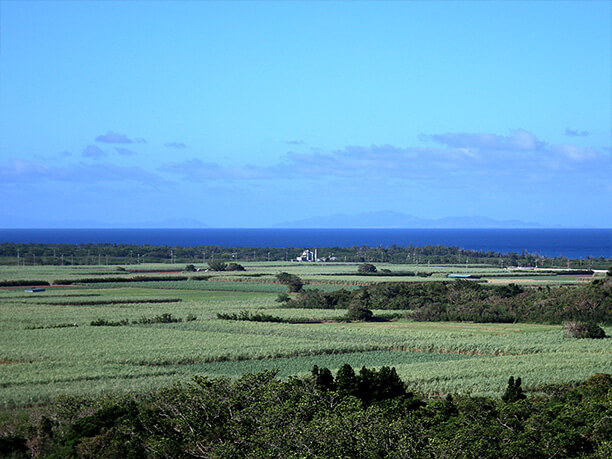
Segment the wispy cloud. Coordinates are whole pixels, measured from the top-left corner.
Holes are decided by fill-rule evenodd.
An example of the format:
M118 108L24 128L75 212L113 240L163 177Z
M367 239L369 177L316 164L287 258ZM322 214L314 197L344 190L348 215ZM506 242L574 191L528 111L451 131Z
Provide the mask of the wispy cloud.
M137 154L135 151L120 147L115 147L115 149L120 155L127 156L132 156Z
M539 141L534 134L522 129L517 129L512 131L512 135L508 136L504 136L493 134L471 133L453 133L426 135L422 134L418 137L422 140L430 140L447 146L453 148L461 148L481 150L506 151L539 151L547 145L543 142Z
M106 154L102 149L97 146L93 145L89 145L84 148L82 152L82 156L85 157L95 159L99 159L106 156Z
M566 128L565 131L565 135L569 137L585 137L589 135L589 131L581 131L568 128Z
M199 159L196 158L181 162L175 162L164 164L159 170L163 172L168 172L180 175L185 179L195 181L200 181L221 178L222 174L222 169L220 165L210 162L205 162Z
M170 143L165 143L164 146L170 148L183 149L187 148L186 144L185 144L182 142L168 142Z
M167 172L180 175L185 180L198 182L199 181L222 180L247 180L270 179L281 178L281 174L278 173L272 168L259 167L250 165L231 167L225 167L213 162L206 162L194 157L194 159L178 162L166 163L158 169L162 172Z
M138 167L124 167L107 163L93 164L79 163L64 167L56 167L41 163L14 159L0 165L0 183L20 183L50 181L81 183L113 182L122 181L133 181L153 185L161 185L169 183L158 175Z
M109 143L123 143L121 144L134 143L131 139L127 137L127 135L117 133L109 130L106 134L97 136L94 140L98 142Z
M561 176L580 175L602 179L611 172L603 151L569 144L551 145L537 138L534 134L522 129L516 129L507 136L493 134L461 133L422 135L421 139L432 141L441 145L424 147L400 147L386 144L365 146L351 145L331 152L317 151L306 153L288 152L277 164L270 166L242 165L236 166L224 166L195 158L190 160L165 164L160 168L161 172L179 175L184 180L196 182L254 180L307 180L338 179L363 183L385 180L407 181L411 183L434 184L459 187L468 182L498 186L521 182L540 182L553 181Z
M550 151L556 154L567 158L574 161L584 161L596 158L601 155L596 149L580 147L574 145L566 144L560 144L551 146Z
M299 145L303 145L306 143L302 140L293 140L285 142L290 145L294 145L299 146Z

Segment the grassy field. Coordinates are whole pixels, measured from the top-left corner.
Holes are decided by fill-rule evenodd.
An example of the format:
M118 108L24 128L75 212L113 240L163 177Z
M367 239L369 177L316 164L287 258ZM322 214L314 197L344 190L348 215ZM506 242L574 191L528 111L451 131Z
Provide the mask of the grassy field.
M504 389L509 375L521 376L527 389L550 383L580 381L597 372L612 372L612 344L610 340L565 340L560 326L525 324L428 323L414 322L292 324L226 321L217 319L217 313L260 312L286 318L330 319L343 314L342 310L282 309L275 300L278 293L286 291L286 287L270 282L279 271L287 271L314 282L342 280L353 281L357 276L324 276L331 273L355 273L356 265L315 265L271 263L247 267L246 273L209 273L219 279L95 284L48 288L42 293L25 293L23 288L0 288L0 405L6 407L43 403L60 394L92 395L107 392L142 392L191 378L195 374L229 377L269 369L278 370L281 376L308 373L314 364L335 370L345 362L357 367L395 366L400 376L416 389L431 393L460 392L478 394L498 394ZM49 280L99 276L116 277L116 267L0 267L0 280ZM143 318L152 318L166 312L182 322L153 324L133 323ZM91 322L100 319L111 321L127 320L128 326L92 326ZM430 267L438 281L451 269L447 267ZM138 265L138 270L166 268L170 265ZM337 289L338 284L310 284L316 288ZM408 270L410 266L388 265L392 271ZM230 276L243 278L241 282L222 281ZM478 274L500 274L491 268ZM197 316L195 321L185 321L188 315ZM400 279L375 277L374 281ZM244 278L246 274L262 275Z
M447 278L448 274L471 274L480 275L485 280L493 280L504 283L517 282L527 283L532 282L537 285L542 281L554 284L574 284L592 281L592 276L555 276L546 271L520 271L474 265L447 265L399 264L377 263L378 272L387 269L394 273L428 273L431 277L408 276L356 275L359 263L338 263L252 262L243 264L248 271L182 273L185 265L171 264L142 264L121 266L129 271L137 271L132 273L117 271L118 266L0 266L0 280L36 279L51 282L60 279L73 279L97 277L124 277L128 279L141 275L162 276L208 275L218 279L240 279L255 281L270 281L275 279L276 274L282 271L297 275L314 285L320 283L333 285L338 283L353 284L395 281L408 282L439 281ZM195 264L199 268L204 269L207 265Z

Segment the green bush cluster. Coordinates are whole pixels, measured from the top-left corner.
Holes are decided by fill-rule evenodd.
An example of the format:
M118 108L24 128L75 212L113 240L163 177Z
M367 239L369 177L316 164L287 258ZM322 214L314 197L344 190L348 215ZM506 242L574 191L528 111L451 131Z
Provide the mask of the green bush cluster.
M5 280L0 282L0 287L7 287L28 286L46 286L50 285L48 281L40 280Z
M212 271L226 271L226 270L228 266L225 262L217 260L211 260L208 264L208 269Z
M515 284L492 286L466 280L435 282L407 283L392 282L375 284L351 291L341 290L327 293L315 290L307 290L290 299L282 298L285 307L330 309L356 307L369 309L410 310L412 319L419 321L466 321L500 323L531 322L560 323L567 320L592 321L612 324L612 278L596 280L589 284L577 287L541 288L524 288Z
M170 323L174 323L183 322L183 319L174 317L169 313L163 313L163 314L150 318L144 316L131 322L133 324L147 324ZM91 321L90 326L123 326L131 324L128 319L124 319L117 321L112 321L104 319L98 319ZM185 322L196 321L198 317L190 313L185 319Z
M254 313L244 310L237 313L217 313L217 319L241 321L262 322L285 323L321 323L322 320L302 318L284 318L259 312L258 313Z
M90 322L91 327L92 326L120 326L129 325L129 322L130 323L128 319L124 319L117 321L112 321L104 319L97 319Z
M572 321L564 323L565 331L565 337L572 338L579 338L602 339L606 337L605 331L599 326L594 322L586 322Z
M358 266L358 273L376 273L377 269L375 265L367 263L364 263Z
M411 271L392 271L388 269L382 269L377 271L371 272L365 271L363 272L359 271L356 273L321 273L320 276L340 276L344 277L353 276L367 276L390 277L428 277L432 276L433 272Z
M246 271L246 269L240 264L234 262L227 264L227 271Z
M302 286L303 288L304 283L301 278L295 275L284 272L280 272L282 273L277 274L276 278L280 283L288 286L290 292L298 292L302 291Z
M245 271L245 267L240 264L234 262L230 262L229 264L219 260L211 260L208 264L208 269L212 271Z
M60 323L58 324L52 324L41 326L30 326L26 327L27 330L48 329L63 328L76 327L79 325L75 323Z

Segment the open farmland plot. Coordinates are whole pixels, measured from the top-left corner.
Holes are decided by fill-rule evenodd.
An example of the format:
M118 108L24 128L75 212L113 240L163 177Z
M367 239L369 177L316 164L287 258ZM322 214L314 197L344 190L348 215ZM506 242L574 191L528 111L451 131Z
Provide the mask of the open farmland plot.
M289 324L227 321L216 319L218 313L260 312L286 318L330 319L343 315L346 310L285 309L275 301L278 293L287 291L284 285L256 281L284 270L317 280L317 273L332 272L333 266L276 265L249 269L246 274L265 274L261 277L243 277L243 282L232 282L219 279L95 284L50 289L36 294L23 293L23 288L0 288L0 405L9 406L45 402L60 394L98 394L102 392L143 392L191 378L194 374L235 377L247 372L276 369L281 376L308 373L314 364L336 370L345 362L357 367L394 366L411 387L428 392L469 392L481 394L499 394L504 388L509 375L521 375L527 388L549 383L584 380L595 372L612 372L612 346L609 340L565 340L560 326L521 324L426 323L420 322ZM79 277L73 268L47 267L0 277L6 279ZM182 322L151 324L133 322L169 313ZM92 326L91 322L100 319L109 322L126 321L122 326ZM80 277L92 277L92 267L88 267ZM114 269L101 269L101 274L114 276ZM188 314L198 318L194 321L186 321ZM355 265L342 268L357 270Z

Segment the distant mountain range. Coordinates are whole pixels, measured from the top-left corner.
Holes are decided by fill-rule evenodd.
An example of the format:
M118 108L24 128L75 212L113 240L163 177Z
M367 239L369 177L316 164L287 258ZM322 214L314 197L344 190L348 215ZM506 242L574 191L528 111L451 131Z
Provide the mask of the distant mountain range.
M293 221L281 222L272 226L276 228L544 228L541 224L516 220L506 220L500 221L480 216L450 217L438 219L423 219L411 215L390 211L379 211L348 215L339 214L328 216L316 217Z

